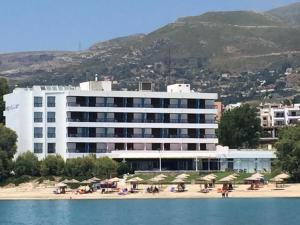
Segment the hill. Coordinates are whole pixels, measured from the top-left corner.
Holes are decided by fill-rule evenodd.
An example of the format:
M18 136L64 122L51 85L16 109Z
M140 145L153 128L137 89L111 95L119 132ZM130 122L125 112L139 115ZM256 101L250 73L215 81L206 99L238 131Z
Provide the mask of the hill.
M203 91L218 92L224 102L258 99L272 96L274 98L286 97L295 94L299 88L295 83L289 84L289 80L297 80L297 69L293 74L293 79L288 79L285 74L287 67L300 68L300 28L282 15L279 17L275 12L287 9L285 7L262 13L244 11L226 12L210 12L201 15L181 18L148 34L140 34L118 38L95 44L85 51L77 52L35 52L4 54L0 54L0 76L8 77L11 85L25 86L35 84L74 84L87 79L92 79L95 73L119 81L118 88L136 89L139 81L144 80L156 82L156 89L162 89L166 83L178 81L192 83L194 90Z
M278 8L268 11L269 14L274 16L291 25L298 26L300 26L300 2Z

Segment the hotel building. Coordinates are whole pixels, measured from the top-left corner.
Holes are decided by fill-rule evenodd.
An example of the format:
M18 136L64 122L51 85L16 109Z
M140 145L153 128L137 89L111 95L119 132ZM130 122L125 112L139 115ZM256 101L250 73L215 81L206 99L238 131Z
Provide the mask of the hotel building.
M271 158L275 157L272 151L231 150L218 146L218 140L215 133L218 126L215 118L217 113L214 103L218 96L214 93L200 93L191 91L190 84L179 84L169 85L166 92L153 92L151 83L140 83L140 91L112 91L112 81L96 81L82 82L79 87L65 86L34 86L30 88L16 88L12 93L5 96L6 108L5 114L7 127L15 130L18 136L18 148L17 155L28 150L32 151L40 158L53 154L59 154L65 159L84 156L90 154L96 154L97 157L108 156L118 161L126 161L133 168L137 170L222 170L228 169L252 171L256 170L268 172L271 168Z

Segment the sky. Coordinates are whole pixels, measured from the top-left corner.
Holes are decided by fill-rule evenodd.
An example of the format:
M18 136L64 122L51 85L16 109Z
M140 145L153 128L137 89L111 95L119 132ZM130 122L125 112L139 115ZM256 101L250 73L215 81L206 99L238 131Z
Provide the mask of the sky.
M298 0L0 0L0 53L26 51L53 50L62 50L73 51L86 49L96 42L107 40L118 37L141 33L148 33L175 20L179 17L198 15L210 11L252 10L262 12L273 8L300 1Z

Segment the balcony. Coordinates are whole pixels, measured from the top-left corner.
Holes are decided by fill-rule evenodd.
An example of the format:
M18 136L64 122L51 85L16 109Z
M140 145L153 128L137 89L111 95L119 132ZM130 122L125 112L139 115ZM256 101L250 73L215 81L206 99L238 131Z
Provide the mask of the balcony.
M93 120L91 118L90 120L86 119L72 118L67 118L67 122L102 122L109 123L113 122L122 123L180 123L199 124L216 124L216 120L204 120L194 121L186 119L171 119L167 120L163 119L153 119L155 120L149 119L133 119L129 121L121 120L110 118L97 118Z

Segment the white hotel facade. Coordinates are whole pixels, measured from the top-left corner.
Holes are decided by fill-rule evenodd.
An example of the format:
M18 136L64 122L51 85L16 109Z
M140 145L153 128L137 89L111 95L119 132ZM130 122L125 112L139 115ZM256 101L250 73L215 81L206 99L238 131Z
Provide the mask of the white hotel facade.
M275 158L274 151L252 150L230 150L225 147L217 146L218 140L215 133L218 126L215 119L217 111L213 105L218 96L214 93L199 93L191 91L189 84L179 84L169 85L166 92L153 92L147 84L143 84L140 91L113 91L111 81L88 81L80 84L80 87L62 86L34 86L30 88L16 88L12 93L5 96L6 108L4 114L6 118L6 126L16 131L18 138L18 146L17 155L29 150L34 152L40 159L52 154L59 154L65 159L84 156L92 153L99 157L108 156L118 161L127 161L129 166L137 170L224 170L229 169L241 171L271 171L271 159Z

